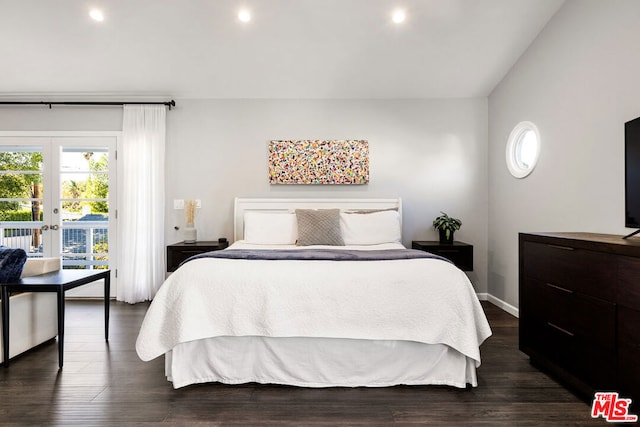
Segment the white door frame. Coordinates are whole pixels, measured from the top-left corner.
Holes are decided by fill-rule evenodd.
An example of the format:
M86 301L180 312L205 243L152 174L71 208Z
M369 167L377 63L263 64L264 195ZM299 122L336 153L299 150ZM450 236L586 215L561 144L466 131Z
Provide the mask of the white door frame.
M45 164L43 175L43 186L45 190L43 197L43 204L46 208L43 212L43 224L56 224L61 226L60 218L52 218L53 202L60 199L60 170L54 170L53 165L59 166L60 162L58 148L61 146L86 145L87 140L109 137L115 138L115 145L113 155L109 160L109 200L110 222L108 229L109 245L109 267L112 271L111 278L111 297L115 297L117 288L117 205L118 201L117 184L119 175L117 168L117 151L120 146L122 132L118 131L0 131L0 140L7 138L12 138L11 144L31 146L36 145L43 145L43 157L52 160L49 164ZM95 297L103 297L103 289L101 284L93 284L67 292L70 296ZM51 233L42 233L43 244L46 238L49 247L53 248L54 237L60 238L61 228Z

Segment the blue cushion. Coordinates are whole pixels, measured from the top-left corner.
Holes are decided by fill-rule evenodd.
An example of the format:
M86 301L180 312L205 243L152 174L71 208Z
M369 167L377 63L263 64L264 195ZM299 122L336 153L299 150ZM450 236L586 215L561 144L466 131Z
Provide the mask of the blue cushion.
M0 283L14 282L19 280L22 271L27 258L26 252L22 249L15 249L3 247L0 247Z

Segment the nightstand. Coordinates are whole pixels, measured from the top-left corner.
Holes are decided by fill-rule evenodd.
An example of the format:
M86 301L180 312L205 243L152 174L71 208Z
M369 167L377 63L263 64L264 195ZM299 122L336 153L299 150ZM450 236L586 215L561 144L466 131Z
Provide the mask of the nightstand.
M466 271L473 271L473 245L462 242L455 241L451 244L445 244L438 241L412 241L412 248L432 253L441 256L450 260L460 269Z
M206 241L198 241L194 243L187 243L181 242L172 244L167 246L167 272L173 272L178 268L181 262L185 261L189 257L207 252L221 250L228 247L228 242Z

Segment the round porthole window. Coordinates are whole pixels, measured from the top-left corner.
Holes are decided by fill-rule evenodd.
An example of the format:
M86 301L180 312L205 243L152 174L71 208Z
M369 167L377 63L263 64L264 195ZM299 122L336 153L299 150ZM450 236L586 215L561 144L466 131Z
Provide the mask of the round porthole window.
M534 169L538 159L540 150L540 136L537 127L531 122L525 122L518 123L512 131L507 142L506 153L506 162L510 173L517 178L523 178L529 175Z

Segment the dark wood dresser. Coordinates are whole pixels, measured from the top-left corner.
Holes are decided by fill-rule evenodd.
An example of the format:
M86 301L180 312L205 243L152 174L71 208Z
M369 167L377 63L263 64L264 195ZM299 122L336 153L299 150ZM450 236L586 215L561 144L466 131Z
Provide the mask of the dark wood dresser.
M519 316L520 350L529 355L533 364L550 373L588 400L593 399L594 391L618 391L622 397L632 398L635 402L640 401L640 239L623 240L622 236L587 233L519 233Z

